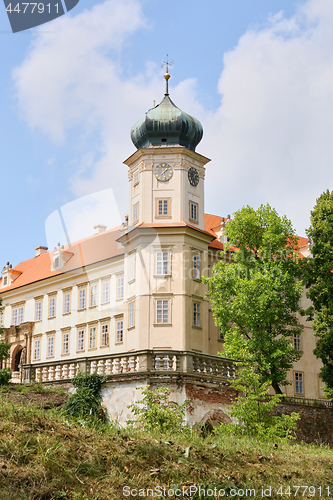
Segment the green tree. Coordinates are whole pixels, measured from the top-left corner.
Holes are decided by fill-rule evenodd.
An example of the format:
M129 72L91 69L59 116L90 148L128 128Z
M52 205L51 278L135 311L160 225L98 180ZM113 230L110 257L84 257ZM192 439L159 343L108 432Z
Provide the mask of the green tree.
M332 272L333 268L333 192L326 190L317 200L310 217L311 225L307 232L308 237L312 239L312 258L308 258L304 266L305 283L308 288L307 296L311 299L315 314L313 326L314 332L317 337L316 347L314 353L316 357L321 359L323 366L320 373L321 377L325 384L325 392L327 396L333 398L333 276ZM313 311L307 310L309 314L309 319L313 319Z
M0 341L0 366L4 360L5 361L10 358L10 351L11 343L7 342ZM12 376L12 372L10 368L8 367L0 369L0 386L3 385L7 385ZM0 315L2 312L2 300L0 297ZM0 328L0 336L1 336L3 332L3 328L1 326Z
M297 422L300 418L298 413L293 413L290 415L273 415L273 411L283 398L283 396L279 394L269 397L269 382L262 382L258 371L254 371L252 366L246 365L239 372L239 377L230 385L235 389L244 395L238 396L236 402L232 405L231 412L231 417L236 420L233 423L223 424L215 430L215 434L222 435L227 434L231 435L256 437L260 439L271 440L275 441L280 440L286 441L294 438L294 431L296 430Z
M187 399L181 406L169 401L170 392L170 388L159 388L152 391L148 385L142 392L143 396L143 399L137 403L134 403L128 406L128 407L136 417L136 420L128 421L129 425L135 425L136 423L140 423L145 431L150 432L157 431L163 433L185 433L189 430L184 425L185 410L189 402Z
M300 357L300 352L295 349L293 343L293 336L301 333L303 328L297 318L296 313L299 309L298 303L302 292L299 264L297 260L297 237L290 221L285 216L280 218L276 211L267 204L261 206L256 210L248 206L236 212L233 220L227 223L225 231L229 241L224 251L234 250L231 263L222 260L215 265L210 278L204 276L204 282L209 284L209 294L215 321L220 328L225 340L222 356L247 361L256 365L262 381L270 383L278 395L282 392L280 386L287 385L286 376L287 372Z

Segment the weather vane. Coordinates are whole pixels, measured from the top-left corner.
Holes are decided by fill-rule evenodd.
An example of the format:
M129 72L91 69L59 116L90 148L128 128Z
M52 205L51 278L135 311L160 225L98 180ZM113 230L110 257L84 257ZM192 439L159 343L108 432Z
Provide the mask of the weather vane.
M174 63L173 59L170 63L168 60L168 53L167 56L167 61L165 61L162 59L161 63L161 67L163 68L165 64L166 68L166 72L164 75L164 77L166 81L166 90L165 95L168 95L168 80L170 79L169 68L170 67L171 69L174 65Z

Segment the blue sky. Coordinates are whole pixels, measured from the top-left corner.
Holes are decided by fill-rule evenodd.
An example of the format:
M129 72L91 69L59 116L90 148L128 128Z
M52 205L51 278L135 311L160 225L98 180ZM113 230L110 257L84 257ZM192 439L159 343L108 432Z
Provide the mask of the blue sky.
M329 0L235 0L179 1L145 0L107 0L103 2L80 0L79 5L63 17L33 30L12 35L4 7L0 12L1 113L0 118L2 177L1 190L2 222L1 267L9 260L13 266L33 256L37 245L53 246L58 234L53 213L61 207L85 196L87 201L85 215L80 217L77 211L82 210L82 201L72 204L74 215L68 216L72 239L93 234L93 225L100 223L110 226L127 212L128 188L127 168L122 163L134 150L129 134L132 125L156 102L163 98L164 84L160 62L168 53L175 62L170 83L171 98L181 108L200 119L204 128L204 138L197 151L213 159L207 166L205 187L207 212L223 215L233 212L245 204L256 206L268 202L290 218L302 236L309 223L309 213L321 191L333 188L332 160L333 156L333 2ZM100 198L110 200L108 214L102 213L96 203L96 193L107 189Z

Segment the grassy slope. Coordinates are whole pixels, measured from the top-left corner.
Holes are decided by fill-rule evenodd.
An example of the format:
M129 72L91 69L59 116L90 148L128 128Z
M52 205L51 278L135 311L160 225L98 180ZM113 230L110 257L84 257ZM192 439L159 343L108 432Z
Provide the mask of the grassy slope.
M285 498L289 497L274 494L281 484L285 488L289 485L329 486L333 497L333 451L325 447L302 445L277 446L245 440L222 440L211 436L205 439L195 436L190 440L183 438L145 435L137 430L111 428L107 429L86 429L68 422L62 418L58 409L52 407L52 400L55 396L51 394L48 400L35 401L33 397L15 394L0 396L0 500L33 499L92 499L97 500L125 498L122 493L123 486L128 485L132 488L153 488L157 485L163 486L180 485L208 485L226 489L226 496L229 488L256 488L256 498L261 498L261 487L272 486L272 498ZM302 492L298 492L297 498L302 498ZM327 497L322 490L322 498Z

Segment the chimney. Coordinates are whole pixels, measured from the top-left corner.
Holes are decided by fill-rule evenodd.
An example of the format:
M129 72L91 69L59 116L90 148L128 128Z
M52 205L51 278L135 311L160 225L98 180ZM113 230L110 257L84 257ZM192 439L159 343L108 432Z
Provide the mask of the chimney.
M36 257L45 253L48 251L48 247L42 246L38 246L40 247L36 247L36 255L35 255Z
M94 226L95 233L93 234L99 234L106 231L107 227L107 226L99 224L99 225Z

